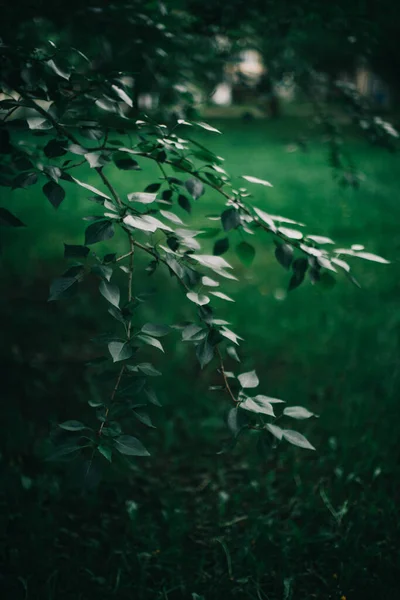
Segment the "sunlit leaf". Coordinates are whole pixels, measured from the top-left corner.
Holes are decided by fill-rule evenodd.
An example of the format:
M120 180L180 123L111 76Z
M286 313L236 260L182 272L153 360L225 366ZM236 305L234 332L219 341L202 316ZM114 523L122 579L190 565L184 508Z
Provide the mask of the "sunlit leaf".
M255 371L255 370L249 372L243 373L238 376L238 379L242 388L254 388L258 386L259 384L259 380Z
M289 417L301 420L303 419L307 419L315 415L307 409L303 407L299 406L289 406L291 407L286 407L283 412L283 414Z
M303 435L298 432L290 430L282 430L282 438L292 444L305 449L316 450L307 439Z
M251 183L260 184L264 186L271 187L273 187L271 183L265 180L260 179L252 176L242 176L242 178L250 182Z

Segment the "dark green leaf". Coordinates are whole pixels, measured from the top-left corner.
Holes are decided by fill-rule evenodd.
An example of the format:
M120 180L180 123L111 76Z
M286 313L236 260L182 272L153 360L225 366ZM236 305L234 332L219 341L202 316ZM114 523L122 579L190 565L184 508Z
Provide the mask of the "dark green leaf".
M115 446L118 451L123 454L133 456L150 456L149 452L145 448L141 442L136 438L132 436L128 435L122 435L115 440Z
M99 287L99 291L108 302L114 306L118 308L120 299L120 291L117 285L112 284L107 281L101 280Z
M234 346L228 346L226 350L228 355L233 359L237 361L237 362L241 362L236 349Z
M50 181L43 186L43 191L45 195L52 205L56 208L61 204L65 197L65 192L63 188L57 183L53 181Z
M288 290L291 291L300 286L301 284L304 280L305 274L300 272L294 272L292 276L289 283Z
M91 271L94 274L108 281L110 281L113 271L112 267L108 265L101 265L97 264L97 265L92 266Z
M146 323L142 328L142 332L148 335L155 337L162 337L170 333L171 329L171 328L165 325L161 325L150 323Z
M36 183L38 178L36 173L30 172L32 173L21 173L15 177L15 178L12 183L12 189L23 188L27 188L27 187Z
M298 258L293 262L292 266L292 270L296 273L300 273L304 274L307 270L308 266L308 260L305 258Z
M111 463L112 461L112 449L109 447L103 444L102 444L97 447L98 452L103 456Z
M0 225L12 227L25 227L25 224L12 214L8 209L1 207L0 208Z
M254 259L255 255L255 251L254 247L250 244L244 241L236 246L236 252L242 262L246 266L250 266Z
M107 240L113 237L114 233L114 227L112 223L108 220L99 220L88 226L85 232L85 245L90 245L98 242Z
M210 361L211 361L214 355L214 346L210 344L207 336L204 340L199 343L196 349L196 354L200 364L202 370Z
M161 184L159 183L152 183L154 184L150 184L146 187L144 191L147 193L157 193L161 186Z
M156 406L160 407L161 405L153 389L150 389L152 388L144 390L144 391L149 401L150 402Z
M215 256L219 256L226 252L229 248L229 239L227 238L223 238L221 239L216 241L214 245L213 253Z
M137 161L135 160L123 153L118 153L113 157L115 165L120 169L123 170L141 170L141 169Z
M80 431L86 429L86 426L82 423L78 421L74 420L70 420L59 424L60 429L61 428L67 431Z
M293 247L288 244L279 244L275 250L275 256L277 260L285 269L289 269L293 259Z
M184 210L190 214L192 209L189 199L185 196L181 194L178 197L178 203Z
M129 359L132 355L132 349L128 343L117 341L113 341L108 344L108 348L114 362L118 362L120 361Z
M73 294L76 289L77 285L77 281L76 277L61 277L54 280L53 281L50 286L50 295L47 301L53 301L62 298L68 298Z
M44 148L44 152L47 158L54 158L59 157L64 155L68 152L65 147L66 141L60 142L62 141L54 140L50 140Z
M80 245L72 245L64 244L64 258L86 258L90 251L88 247Z
M144 411L140 410L133 410L133 413L136 418L142 423L148 427L152 428L156 428L155 427L152 423L151 419L148 413Z
M226 210L221 214L221 220L223 229L227 232L238 227L241 223L239 212L234 208L230 208Z
M190 193L194 200L196 200L202 196L205 192L205 189L203 183L196 178L190 178L185 182L185 186L189 193Z

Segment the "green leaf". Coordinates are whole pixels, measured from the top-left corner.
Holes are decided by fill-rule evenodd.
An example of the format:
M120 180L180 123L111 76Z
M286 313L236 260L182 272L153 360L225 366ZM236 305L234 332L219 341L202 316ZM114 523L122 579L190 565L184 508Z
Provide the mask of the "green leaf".
M135 192L128 194L128 200L132 202L136 202L144 204L148 204L153 203L156 199L157 194L155 193L143 192Z
M293 247L288 244L283 243L278 245L275 250L275 256L277 260L285 269L289 269L293 259Z
M58 208L60 204L61 204L65 197L65 191L62 186L57 183L53 181L48 181L43 187L43 192L54 208Z
M174 223L184 225L183 221L178 216L173 213L169 211L164 210L160 210L160 214L165 218Z
M251 176L242 176L242 178L252 183L259 184L269 187L273 187L272 184L267 181Z
M98 242L107 240L113 237L114 233L114 227L112 222L108 220L98 220L88 226L85 232L85 245L90 245Z
M82 423L76 420L70 420L57 425L62 429L68 431L73 431L71 432L80 431L86 429L86 426Z
M104 457L111 463L112 461L112 449L108 446L102 444L97 447L98 452Z
M133 159L129 156L127 156L123 153L117 152L113 157L115 165L121 170L141 170L141 168L136 160Z
M258 399L261 397L252 398L248 397L245 401L241 402L239 406L243 409L252 412L263 414L274 417L273 406L269 402Z
M123 435L118 437L115 441L115 447L121 454L133 456L150 456L149 452L145 448L141 442L136 438L132 436L128 435Z
M334 244L335 242L330 238L322 236L314 235L307 235L307 240L310 240L318 244Z
M188 191L193 198L195 200L196 200L202 196L205 192L205 188L202 182L196 178L190 178L185 182L185 186Z
M149 415L146 411L140 410L133 410L133 413L136 418L142 423L148 427L152 428L156 428L155 427L152 423L151 419Z
M258 386L259 384L259 380L255 371L255 370L249 372L243 373L238 376L238 379L242 388L254 388Z
M296 431L288 430L282 430L282 437L287 441L292 444L305 449L316 450L310 443L303 435Z
M239 340L243 340L243 338L239 336L229 329L225 328L227 327L222 327L220 330L221 335L228 339L237 345L239 345L238 339Z
M288 290L291 291L295 289L300 286L303 281L305 276L304 273L296 272L292 275L292 276L289 283Z
M129 359L132 355L132 349L129 343L117 341L113 341L108 343L108 348L114 362L118 362L120 361Z
M86 258L90 251L88 247L80 245L69 245L64 243L64 258Z
M215 256L219 256L226 252L229 248L229 240L227 237L216 241L214 245L213 252Z
M79 180L74 177L70 176L70 180L74 181L75 183L84 188L100 196L109 200L111 200L111 198L107 195L96 188Z
M150 184L145 188L145 192L150 193L157 193L161 187L161 184L159 183L152 183L154 184Z
M59 157L64 155L68 152L65 147L66 141L61 142L61 141L52 139L48 142L44 148L44 154L49 158L54 158Z
M60 458L76 452L79 452L82 448L81 446L68 444L63 446L57 448L57 449L53 454L49 456L46 460L50 461L57 460Z
M32 172L33 173L21 173L15 177L12 183L12 189L22 188L24 189L30 186L35 184L37 182L38 178L37 174Z
M92 265L91 271L92 273L109 282L112 276L113 272L113 268L109 265L96 264L98 265Z
M51 122L43 117L29 117L28 119L27 117L27 122L29 129L34 130L48 130L53 128L53 126Z
M159 340L152 337L152 336L141 334L140 334L136 336L136 339L140 340L142 342L147 345L151 345L151 346L155 347L163 352L164 352L163 346Z
M265 424L265 429L266 429L279 440L281 440L283 435L283 429L275 425L271 424L267 424L266 426Z
M138 216L129 215L123 218L123 223L133 228L139 229L145 231L154 232L159 229L166 231L172 231L172 229L168 226L163 223L158 219L150 215L146 215Z
M295 239L298 240L303 238L303 234L300 231L289 228L284 227L280 227L279 226L278 231L287 237L291 239Z
M303 419L307 419L316 415L305 408L300 406L292 406L290 407L286 407L283 412L283 414L289 417L301 420Z
M200 306L206 305L210 302L210 298L207 296L202 294L198 294L194 292L190 292L186 294L187 298L196 304Z
M193 259L197 260L199 263L212 269L217 269L219 270L225 268L232 268L230 264L224 259L219 256L207 255L191 255Z
M235 300L223 293L218 291L213 292L212 290L210 293L211 294L221 299L232 302L235 302Z
M202 370L213 358L214 354L214 346L210 344L208 340L208 335L204 340L199 343L196 349L196 355L199 361Z
M150 402L154 405L159 407L162 405L161 404L157 398L157 397L153 389L149 388L151 389L145 389L144 392Z
M48 301L52 301L57 300L61 298L68 298L73 294L76 289L77 285L77 281L76 277L60 277L53 280L50 286L50 293Z
M243 241L237 245L235 249L238 256L244 265L248 267L252 264L255 256L255 251L254 247L250 244L244 241Z
M196 125L208 131L213 132L220 134L222 133L219 130L212 126L207 123L203 122L193 122L193 125ZM182 122L182 120L181 119L181 124L190 124L188 123Z
M162 374L161 372L154 368L154 366L150 363L141 363L137 365L136 364L137 369L144 374L148 376L161 376Z
M382 257L377 255L365 252L357 252L353 254L356 257L371 261L380 263L385 264L390 264L390 261L389 261Z
M182 341L199 341L206 336L206 332L203 328L192 323L192 324L186 326L182 331Z
M57 66L53 59L49 59L51 60L46 61L47 66L57 75L62 78L66 80L70 80L70 74L69 74L65 72Z
M230 208L226 210L221 214L221 220L223 228L227 233L232 229L236 229L241 223L240 215L238 210L234 208Z
M133 108L133 104L132 100L125 91L121 88L115 85L111 85L112 90L113 90L120 100L121 100L126 103L129 107Z
M8 210L8 209L1 207L0 208L0 225L4 226L15 227L25 227L25 224Z
M226 349L228 355L233 359L238 362L241 362L236 349L234 346L228 346Z
M178 203L184 210L190 214L192 209L189 199L185 196L181 194L181 195L178 196Z
M261 210L254 206L254 210L259 218L265 223L268 225L271 230L275 232L276 231L276 227L272 218L269 214Z
M208 276L203 276L201 281L203 285L211 287L217 287L220 285L219 282L216 281L211 278L207 277Z
M276 398L263 395L258 395L253 398L258 402L268 402L269 404L278 403L284 403L284 401Z
M112 284L107 281L102 280L99 286L99 290L103 297L115 307L119 308L120 296L120 291L117 285Z
M141 331L145 334L155 337L162 337L170 333L171 329L171 328L165 325L160 325L151 323L147 323L143 326Z
M120 322L124 324L126 323L126 321L122 313L119 309L114 306L110 306L108 309L108 313L115 319Z

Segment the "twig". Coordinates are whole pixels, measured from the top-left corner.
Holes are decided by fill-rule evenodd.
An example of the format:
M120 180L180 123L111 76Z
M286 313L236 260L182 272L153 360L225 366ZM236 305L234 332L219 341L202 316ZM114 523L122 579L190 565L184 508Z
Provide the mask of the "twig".
M236 404L240 402L235 396L233 393L231 388L226 374L222 356L220 350L217 345L216 350L216 351L220 361L220 368L223 378L226 390L230 396L234 403L236 403Z

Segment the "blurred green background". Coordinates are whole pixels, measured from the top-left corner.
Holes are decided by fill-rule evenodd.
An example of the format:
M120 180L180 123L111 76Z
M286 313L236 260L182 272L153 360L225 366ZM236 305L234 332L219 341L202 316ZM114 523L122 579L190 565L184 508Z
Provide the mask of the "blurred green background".
M342 248L357 243L391 261L387 266L351 258L361 290L339 276L335 288L326 292L308 282L287 294L289 275L275 262L273 241L266 235L255 235L256 257L251 268L243 267L233 249L241 240L239 232L231 232L227 260L235 266L239 282L226 281L223 291L235 299L235 304L215 300L218 316L230 322L234 331L246 338L239 350L242 371L255 368L261 379L260 392L308 407L320 417L297 425L318 450L313 453L282 445L260 454L253 435L246 436L230 454L218 454L228 437L225 422L228 405L207 389L216 376L211 368L201 372L192 348L184 346L177 332L165 339L166 355L149 351L148 356L163 375L155 384L164 407L152 411L157 430L137 429L153 457L136 461L131 474L112 472L99 460L88 489L83 489L80 464L47 464L43 461L53 424L69 418L93 419L87 400L92 384L84 364L96 353L90 341L95 334L114 330L95 281L83 283L76 299L47 304L49 281L65 270L63 243L83 244L86 223L80 217L100 213L81 188L66 184L67 197L57 211L45 200L38 185L27 190L2 191L4 202L28 227L2 233L1 282L2 440L2 505L10 541L4 551L6 598L190 598L192 593L210 598L374 598L394 600L399 592L399 493L398 406L400 322L398 266L398 192L400 181L398 156L369 145L348 128L346 147L364 177L359 189L341 187L332 175L322 129L303 117L289 116L277 120L228 118L211 121L224 135L199 134L197 139L225 158L224 166L229 173L251 175L272 181L274 188L254 187L254 203L261 209L306 223L308 233L331 236ZM144 272L148 259L137 256L133 291L152 294L140 310L140 322L155 321L171 324L190 319L193 310L170 275L160 270L151 278ZM121 195L142 190L160 177L154 166L137 173L107 168ZM204 227L204 216L222 212L222 199L211 190L194 204L191 217L178 207L177 213L189 227ZM85 181L99 187L96 174L86 170ZM114 241L93 247L95 252L116 248ZM123 254L126 242L122 237L117 248ZM205 248L211 250L215 240L204 240Z

